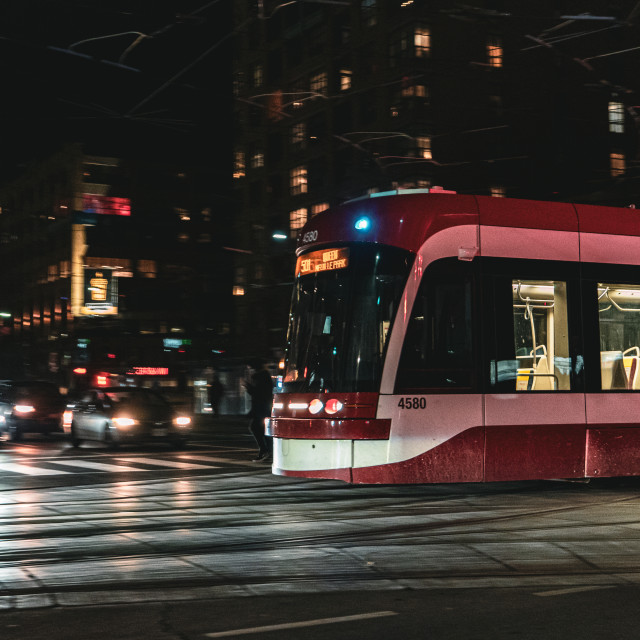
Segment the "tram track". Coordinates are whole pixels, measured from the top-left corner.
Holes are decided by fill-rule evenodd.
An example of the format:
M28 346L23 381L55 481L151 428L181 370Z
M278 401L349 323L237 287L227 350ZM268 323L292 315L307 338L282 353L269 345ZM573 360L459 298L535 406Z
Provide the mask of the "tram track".
M142 514L97 516L92 513L53 517L58 528L51 530L44 529L40 535L29 533L12 535L5 531L4 542L30 542L29 548L22 552L14 547L0 553L0 565L6 561L81 560L88 557L93 558L159 556L177 553L184 554L186 549L162 541L163 535L186 529L193 531L214 529L234 531L234 540L225 541L219 538L212 542L188 544L188 553L199 554L217 552L238 553L308 547L383 544L389 546L415 545L415 538L432 538L429 542L420 542L426 547L434 544L445 546L477 544L478 540L468 540L470 536L498 534L504 535L504 529L486 530L487 526L524 519L537 519L588 509L606 507L638 499L633 496L612 501L606 500L541 509L516 511L499 515L459 518L447 521L420 522L400 525L395 524L312 535L283 536L275 534L264 540L264 526L273 528L297 526L312 521L319 527L343 526L389 517L388 513L351 518L331 518L325 513L322 520L316 520L308 513L284 519L280 516L270 523L271 514L260 519L260 513L246 513L232 522L227 521L222 529L220 516L207 517L200 514L191 514L189 509L172 510L171 521L162 522L163 515L157 513L158 509ZM56 540L93 542L90 553L62 552L56 545L49 549L33 549L38 540ZM148 541L144 543L151 551L147 554L127 553L126 537L142 533L158 533L158 543ZM589 525L591 534L600 526L604 529L615 526L628 528L631 533L636 525L637 534L625 537L627 541L640 539L640 519L636 521L624 519L617 521L607 521ZM553 537L535 538L535 542L567 542L567 531L584 528L588 524L580 522L576 524L563 523L558 529L565 533L561 541ZM114 556L107 545L103 552L99 552L101 538L119 536L125 539L118 545L118 555ZM236 540L238 535L251 536L250 529L261 526L260 540ZM508 530L513 534L527 533L530 537L535 528L527 526ZM122 519L139 520L142 515L154 520L122 526ZM71 532L61 529L66 522L73 528ZM140 544L139 540L132 538L131 543ZM117 524L109 525L115 519L119 520ZM539 528L548 532L549 526Z

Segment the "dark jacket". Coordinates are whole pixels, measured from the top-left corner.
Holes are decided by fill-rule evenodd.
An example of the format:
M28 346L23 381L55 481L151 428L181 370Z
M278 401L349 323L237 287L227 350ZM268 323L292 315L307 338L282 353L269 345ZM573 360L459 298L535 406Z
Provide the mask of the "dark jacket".
M269 417L271 413L273 390L273 382L271 376L268 371L264 369L260 369L251 377L251 382L245 386L251 398L251 407L249 415L253 417L262 418Z

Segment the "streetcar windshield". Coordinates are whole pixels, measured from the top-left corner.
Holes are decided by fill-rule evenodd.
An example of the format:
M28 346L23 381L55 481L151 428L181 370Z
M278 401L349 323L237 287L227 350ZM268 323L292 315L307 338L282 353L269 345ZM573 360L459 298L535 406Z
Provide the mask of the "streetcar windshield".
M298 259L288 333L287 363L283 385L283 392L373 391L379 388L384 353L390 330L413 259L411 252L395 248L376 245L352 245L345 247L316 251L304 254Z

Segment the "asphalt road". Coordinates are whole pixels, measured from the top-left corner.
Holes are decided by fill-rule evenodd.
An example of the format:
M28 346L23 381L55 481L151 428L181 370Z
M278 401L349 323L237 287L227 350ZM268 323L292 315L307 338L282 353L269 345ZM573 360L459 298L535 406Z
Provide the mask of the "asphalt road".
M312 638L638 638L640 567L640 480L600 480L589 484L558 482L503 483L486 485L352 486L333 481L273 477L265 464L251 462L254 450L245 420L223 420L200 428L188 450L176 452L161 446L108 450L97 444L74 449L61 439L31 439L19 445L0 443L0 639L144 639L225 637Z

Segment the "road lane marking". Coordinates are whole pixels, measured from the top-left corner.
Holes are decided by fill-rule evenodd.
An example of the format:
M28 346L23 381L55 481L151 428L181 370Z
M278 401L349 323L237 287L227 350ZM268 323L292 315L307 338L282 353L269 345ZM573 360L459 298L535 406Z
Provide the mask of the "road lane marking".
M205 634L206 637L214 638L229 637L269 632L274 631L308 627L347 622L398 615L395 611L381 611L365 614L361 614L331 618L319 619L258 627L231 630L219 632L214 632Z
M590 586L575 587L534 593L533 595L541 597L555 596L572 594L577 593L594 590L608 589L616 587L615 585L594 585Z
M216 456L202 456L184 455L180 455L179 460L190 460L210 462L219 462L223 463L256 467L255 463L245 460L236 460L229 458L220 457Z
M140 463L150 465L161 466L187 470L188 469L207 469L218 468L211 466L184 462L164 460L148 458L116 458L117 460L132 463Z
M70 472L62 470L45 469L16 463L0 463L0 470L8 471L18 473L25 475L39 476L50 475L58 475L69 474Z
M105 471L124 472L122 471L131 472L149 471L146 469L110 464L86 460L67 460L63 461L59 460L53 460L52 463L59 465L84 468Z

